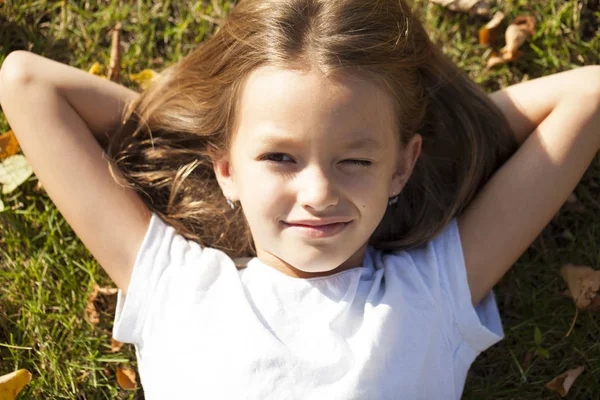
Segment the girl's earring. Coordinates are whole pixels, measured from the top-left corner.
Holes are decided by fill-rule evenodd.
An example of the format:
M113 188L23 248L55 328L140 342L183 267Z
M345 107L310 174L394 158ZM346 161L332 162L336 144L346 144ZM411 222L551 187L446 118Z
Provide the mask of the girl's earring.
M396 203L397 203L398 199L399 199L399 195L394 197L393 197L389 199L388 204L388 206L390 206Z
M229 206L233 209L235 209L235 205L231 200L227 198L226 201Z

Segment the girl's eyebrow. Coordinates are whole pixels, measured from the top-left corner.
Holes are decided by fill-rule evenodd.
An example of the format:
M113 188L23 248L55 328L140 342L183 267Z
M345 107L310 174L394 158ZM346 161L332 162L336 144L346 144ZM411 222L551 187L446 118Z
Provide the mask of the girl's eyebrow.
M365 149L382 150L383 146L380 141L372 137L361 137L355 140L350 140L344 141L340 143L340 147L346 149Z
M353 138L341 141L339 144L340 149L348 150L357 149L382 150L384 147L382 143L373 137L363 136L357 138ZM264 135L257 138L257 142L265 146L290 145L297 145L300 141L294 136L272 135Z

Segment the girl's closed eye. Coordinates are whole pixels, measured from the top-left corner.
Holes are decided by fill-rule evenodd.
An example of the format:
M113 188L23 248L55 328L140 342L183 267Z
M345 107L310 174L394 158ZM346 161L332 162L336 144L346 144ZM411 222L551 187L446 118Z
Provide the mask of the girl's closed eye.
M278 164L285 161L280 158L286 157L290 158L287 154L281 153L270 153L261 157L260 160L266 161L272 163ZM363 166L370 166L373 162L368 160L350 159L346 159L348 160L343 160L343 162L356 165Z

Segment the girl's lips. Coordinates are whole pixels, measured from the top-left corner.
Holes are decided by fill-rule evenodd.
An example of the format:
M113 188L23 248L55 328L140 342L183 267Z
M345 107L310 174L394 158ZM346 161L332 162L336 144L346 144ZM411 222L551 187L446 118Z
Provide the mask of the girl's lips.
M291 224L284 222L285 225L290 228L305 236L313 238L320 238L329 237L334 235L340 232L346 228L352 221L344 223L337 223L325 225L313 226L304 225L298 224Z

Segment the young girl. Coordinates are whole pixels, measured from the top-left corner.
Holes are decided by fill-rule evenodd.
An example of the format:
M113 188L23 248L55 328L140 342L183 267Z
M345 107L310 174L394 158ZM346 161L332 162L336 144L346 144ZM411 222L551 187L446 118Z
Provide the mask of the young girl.
M502 339L503 332L492 287L529 246L573 191L600 146L600 66L587 66L512 86L488 96L434 46L404 0L241 0L223 27L208 41L162 73L161 78L142 94L25 51L10 53L0 71L0 103L39 180L70 225L119 288L113 337L135 345L141 380L147 399L214 398L237 399L448 399L461 397L468 368L478 354Z

